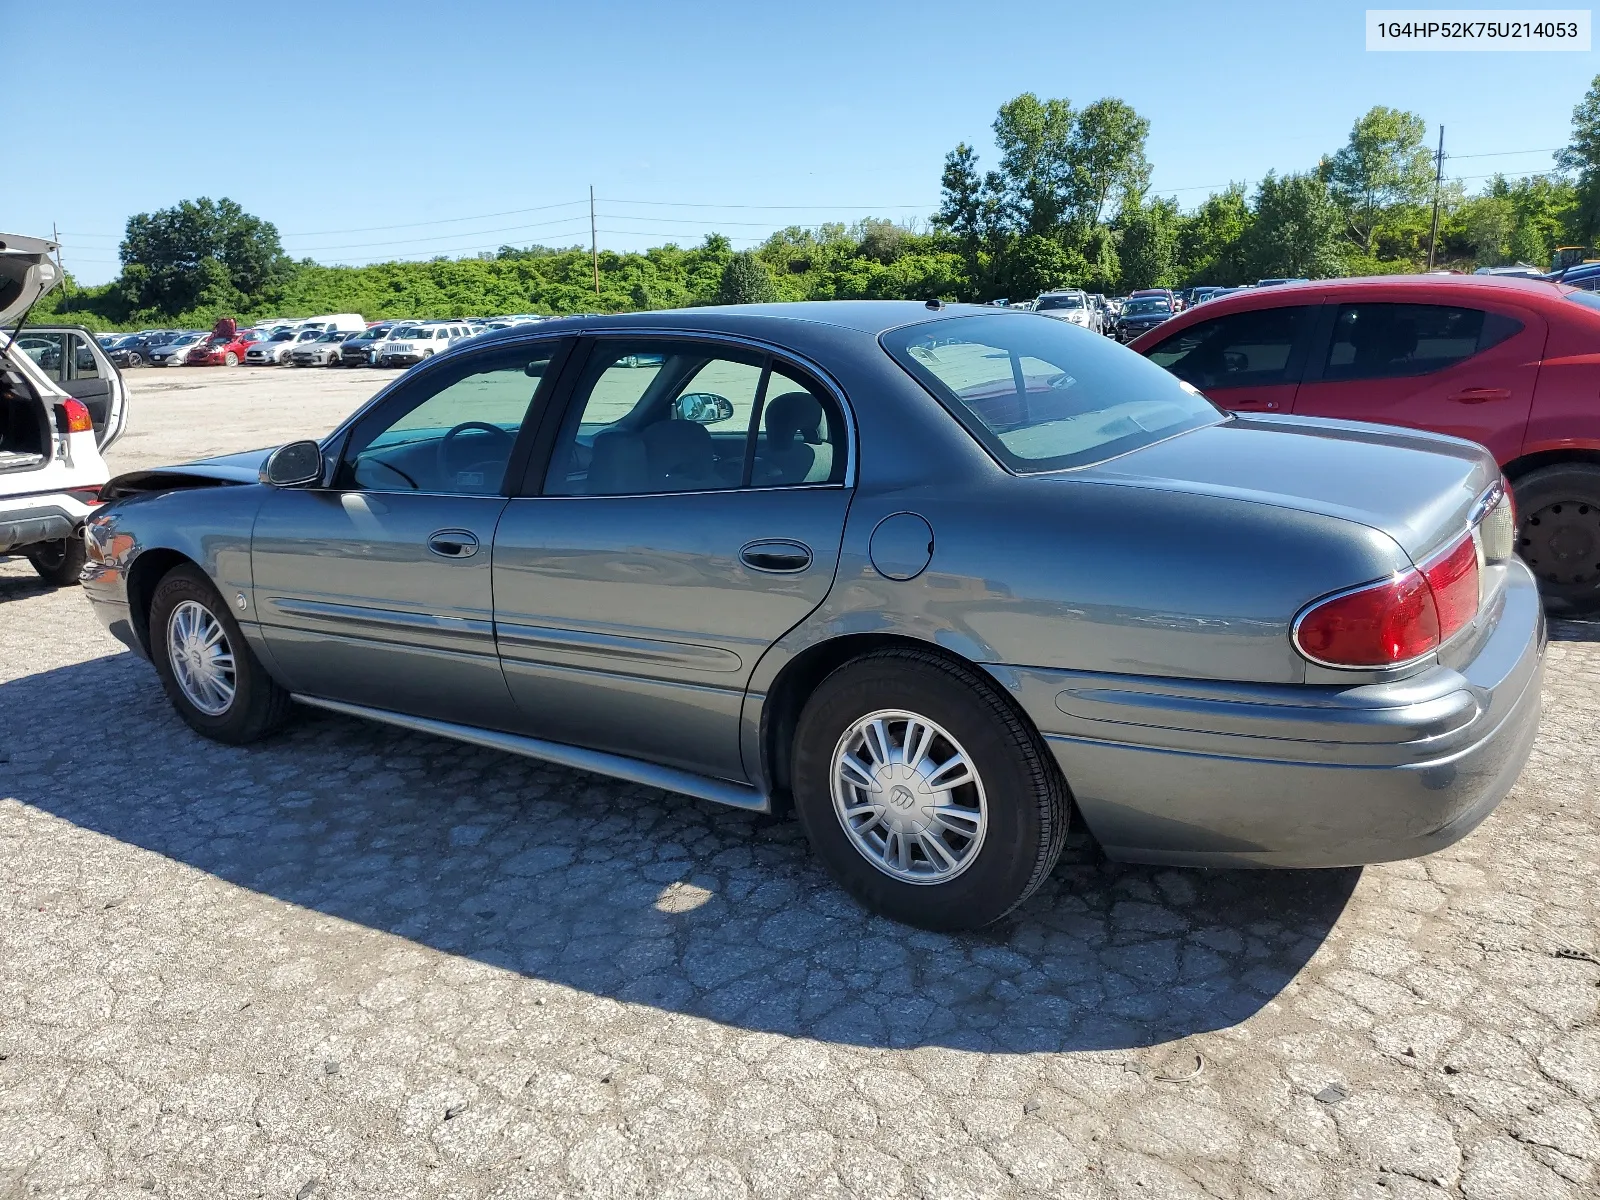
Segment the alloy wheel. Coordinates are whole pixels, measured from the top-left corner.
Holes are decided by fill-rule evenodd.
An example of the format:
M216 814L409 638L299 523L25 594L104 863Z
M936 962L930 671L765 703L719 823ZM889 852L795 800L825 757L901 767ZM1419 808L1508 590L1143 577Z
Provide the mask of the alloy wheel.
M173 609L167 624L167 649L176 682L187 700L207 716L219 716L227 712L234 702L237 683L233 651L225 629L215 615L197 601L184 600Z
M927 718L909 711L891 709L870 713L852 724L839 740L832 757L832 797L836 815L855 849L879 870L900 881L915 884L943 884L961 874L976 860L988 827L988 808L983 783L965 750L946 730Z

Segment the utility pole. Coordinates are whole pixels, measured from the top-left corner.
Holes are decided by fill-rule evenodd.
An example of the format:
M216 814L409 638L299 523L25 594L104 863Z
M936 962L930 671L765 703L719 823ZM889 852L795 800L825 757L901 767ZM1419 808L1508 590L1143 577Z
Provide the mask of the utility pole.
M591 252L595 295L600 295L600 283L599 278L594 189L590 184L589 192L591 227Z
M56 260L58 271L61 275L63 290L63 307L61 311L65 311L69 308L70 294L69 286L60 249L58 227L53 221L52 226L52 240L56 245Z
M1441 199L1444 135L1444 128L1441 123L1439 134L1439 141L1436 159L1436 175L1427 269L1433 271L1435 263L1435 251L1438 232L1440 203Z

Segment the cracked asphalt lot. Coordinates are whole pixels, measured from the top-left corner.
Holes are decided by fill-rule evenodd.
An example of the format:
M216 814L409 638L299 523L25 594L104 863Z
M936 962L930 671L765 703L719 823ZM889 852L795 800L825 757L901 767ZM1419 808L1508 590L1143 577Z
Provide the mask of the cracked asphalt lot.
M1431 859L1342 872L1188 872L1109 864L1080 836L1049 883L1014 919L982 936L931 936L862 915L812 863L794 824L326 714L307 712L280 738L244 751L202 741L171 713L150 669L103 633L77 592L45 590L23 562L0 564L0 1197L1052 1197L1573 1200L1600 1195L1600 884L1600 626L1559 625L1550 648L1541 738L1518 788L1477 833ZM209 453L322 430L382 380L375 372L135 373L134 430L113 456L114 470L186 455L196 417L223 388L241 426L205 433Z

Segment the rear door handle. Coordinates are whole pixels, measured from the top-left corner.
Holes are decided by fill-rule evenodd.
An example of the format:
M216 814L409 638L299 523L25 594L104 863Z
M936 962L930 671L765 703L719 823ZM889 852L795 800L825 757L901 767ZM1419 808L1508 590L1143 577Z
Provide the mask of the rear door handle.
M1448 398L1453 401L1470 404L1481 403L1498 400L1505 400L1511 398L1511 390L1507 388L1479 387L1464 389L1453 394Z
M812 554L809 548L801 543L784 540L764 540L747 543L740 551L740 561L750 569L770 573L797 573L805 571L812 563Z
M479 547L479 539L469 531L458 529L446 529L437 531L430 535L427 543L429 551L436 555L447 558L467 558L475 555Z

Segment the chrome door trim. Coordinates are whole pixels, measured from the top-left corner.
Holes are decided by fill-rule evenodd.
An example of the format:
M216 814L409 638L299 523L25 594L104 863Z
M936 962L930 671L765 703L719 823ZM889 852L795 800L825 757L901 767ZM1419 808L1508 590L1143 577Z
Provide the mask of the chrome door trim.
M767 794L751 786L713 778L618 755L548 741L311 696L296 694L292 699L303 704L487 748L520 755L759 813L771 813L771 802Z
M737 654L720 648L614 634L604 634L571 629L533 626L497 621L495 631L502 650L557 651L683 667L719 673L737 673L743 669L743 661ZM510 654L511 659L521 660L519 655Z
M486 619L477 619L389 609L378 609L361 606L269 596L266 601L272 609L289 616L302 616L412 631L423 629L475 635L484 638L492 638L494 631L493 621Z

